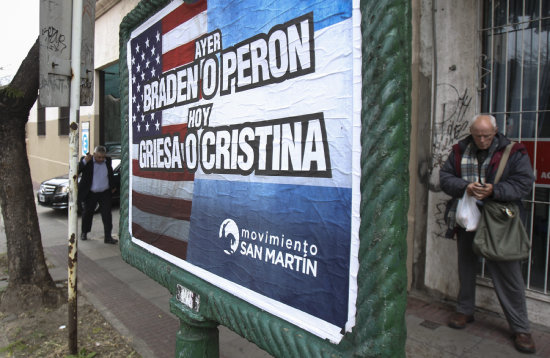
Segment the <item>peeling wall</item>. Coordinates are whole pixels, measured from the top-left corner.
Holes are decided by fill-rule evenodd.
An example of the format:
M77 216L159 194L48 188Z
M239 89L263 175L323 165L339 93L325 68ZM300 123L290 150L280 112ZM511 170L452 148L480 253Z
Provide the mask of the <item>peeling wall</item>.
M414 140L414 138L425 137L425 133L430 133L431 83L431 68L432 64L431 45L431 27L425 25L431 21L431 1L412 0L412 64L411 68L412 80L411 107L411 142L409 167L410 183L410 201L408 215L408 253L407 258L408 288L422 289L425 272L425 245L428 196L425 163L430 161L430 140Z
M475 113L477 98L476 84L477 14L477 0L468 0L459 2L448 0L434 1L434 6L430 3L429 9L433 14L434 23L423 24L425 50L422 55L435 71L435 76L432 80L433 91L432 106L433 116L430 120L432 129L430 156L422 164L423 178L429 190L428 199L426 253L424 284L429 289L454 297L457 292L456 242L444 238L446 227L444 220L445 203L449 198L439 189L439 170L447 158L452 145L468 134L467 122ZM428 12L428 1L423 8ZM422 68L422 72L427 71L427 65ZM435 49L435 60L433 55Z
M439 189L439 169L446 159L452 145L468 134L467 123L474 114L477 101L476 81L477 11L477 0L469 0L457 2L449 0L415 0L413 4L413 64L412 69L414 81L413 88L412 133L416 136L416 140L411 141L411 200L409 225L413 225L414 230L409 229L409 235L414 237L412 248L413 264L409 275L412 279L413 288L440 292L445 295L456 296L456 280L448 278L457 277L456 268L456 246L454 241L443 239L446 229L443 216L448 197Z

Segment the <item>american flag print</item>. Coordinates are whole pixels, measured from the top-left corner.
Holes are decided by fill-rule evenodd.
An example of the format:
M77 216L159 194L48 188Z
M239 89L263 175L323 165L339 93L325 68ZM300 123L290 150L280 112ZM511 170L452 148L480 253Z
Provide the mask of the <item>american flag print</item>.
M184 3L170 8L160 20L146 25L144 30L130 41L128 47L128 56L131 117L132 157L132 176L131 201L132 207L131 230L133 236L151 245L182 259L186 259L194 175L186 171L141 170L139 164L137 154L137 147L142 139L153 138L172 133L178 133L182 139L187 131L187 121L181 109L170 110L148 111L144 107L144 85L166 72L194 61L195 40L207 32L206 12L207 0L201 0L194 3Z

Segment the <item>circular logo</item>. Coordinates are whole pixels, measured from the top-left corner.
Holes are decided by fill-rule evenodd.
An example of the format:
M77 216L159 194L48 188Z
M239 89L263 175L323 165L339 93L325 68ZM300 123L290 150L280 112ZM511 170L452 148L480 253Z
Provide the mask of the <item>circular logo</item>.
M227 244L229 244L229 248L223 251L228 255L234 254L237 249L239 244L239 230L237 225L233 219L227 219L223 221L220 227L219 236L222 239L226 240Z

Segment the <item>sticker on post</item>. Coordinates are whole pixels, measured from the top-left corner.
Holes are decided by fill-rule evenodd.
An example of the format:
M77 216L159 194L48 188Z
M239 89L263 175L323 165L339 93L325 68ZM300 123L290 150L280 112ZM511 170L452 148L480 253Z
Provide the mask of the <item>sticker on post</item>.
M185 287L184 287L177 283L177 292L176 299L191 309L197 312L199 311L200 303L200 296Z

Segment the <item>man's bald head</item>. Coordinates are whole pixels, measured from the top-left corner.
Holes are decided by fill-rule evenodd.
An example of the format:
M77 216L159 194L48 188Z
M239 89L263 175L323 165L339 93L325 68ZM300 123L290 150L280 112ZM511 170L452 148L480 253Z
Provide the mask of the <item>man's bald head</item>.
M490 147L495 136L498 130L496 123L496 119L491 115L481 114L473 117L472 121L470 123L470 132L478 149L484 150Z

